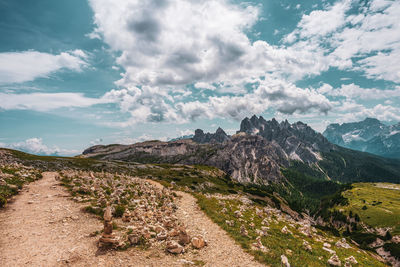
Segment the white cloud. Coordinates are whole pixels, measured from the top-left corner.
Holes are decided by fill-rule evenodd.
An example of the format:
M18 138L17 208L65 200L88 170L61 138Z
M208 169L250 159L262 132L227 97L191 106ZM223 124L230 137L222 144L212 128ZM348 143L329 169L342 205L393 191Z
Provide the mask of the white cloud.
M316 51L305 50L301 47L280 47L271 45L262 40L250 41L246 34L259 19L259 6L248 3L238 5L226 0L189 1L185 0L150 0L145 2L136 0L121 1L99 0L89 0L95 15L94 19L97 26L95 30L112 49L121 53L116 62L126 71L122 74L122 79L115 83L121 88L113 90L106 94L105 98L119 103L121 110L130 113L131 119L127 122L118 125L125 126L138 122L151 121L169 121L182 122L200 117L224 117L237 118L249 112L261 113L271 106L285 113L305 112L309 109L316 109L325 113L330 108L329 101L323 96L312 90L298 88L285 80L294 81L308 75L316 75L329 68L328 59L325 60L322 52L315 58ZM213 94L207 98L207 102L189 101L183 97L186 93L172 98L170 92L180 88L190 92L190 84L196 88L213 90ZM265 90L261 100L256 94L269 87L258 88L263 79L290 85L287 90L281 87L270 95ZM283 97L272 105L268 98L276 98L278 93ZM254 83L251 91L247 86Z
M145 85L152 86L179 86L198 83L217 84L229 84L233 87L240 86L264 76L273 74L298 79L308 75L315 75L328 68L323 59L323 54L319 55L318 62L314 56L315 51L305 50L300 47L292 48L273 46L262 40L251 42L246 34L259 19L259 6L248 3L238 5L226 0L211 0L199 1L177 0L150 0L145 2L136 0L120 1L98 0L91 0L90 2L95 14L96 31L113 50L121 52L121 56L116 61L126 70L121 80L117 84L122 87Z
M396 86L392 89L388 89L382 90L384 89L370 88L363 88L358 85L352 83L350 84L344 84L339 88L334 88L328 84L324 84L319 88L317 90L319 93L331 96L344 97L350 99L371 100L376 99L391 99L400 97L400 86Z
M61 149L56 146L54 146L50 147L44 144L41 138L31 138L24 141L7 144L3 143L0 143L0 147L2 147L19 150L30 153L41 155L65 155L67 156L76 155L80 153L80 151L76 150L71 150Z
M337 109L340 113L335 115L338 117L337 122L352 122L362 120L367 117L371 117L376 118L383 121L400 121L400 108L389 105L378 104L370 108L364 106L356 103L352 101L342 103L343 106ZM334 113L336 110L334 108Z
M167 141L169 139L166 137L160 137L156 138L151 135L147 134L143 134L143 135L134 138L130 137L124 137L117 140L117 143L127 145L136 143L141 142L153 140Z
M81 50L74 50L76 51L63 52L57 55L47 53L43 53L35 51L11 52L6 52L0 53L0 84L13 83L20 83L30 81L40 77L47 77L51 74L62 69L67 69L80 72L83 66L87 66L87 61L86 63L87 55Z
M350 9L351 5L351 0L343 0L345 1L340 1L329 7L325 10L316 10L312 11L309 15L303 15L301 21L298 23L297 28L292 34L299 35L299 38L303 38L322 37L326 35L336 31L337 29L345 24L345 13Z
M382 79L395 82L400 82L400 66L396 63L400 55L400 20L397 18L400 13L400 1L391 1L373 0L364 5L361 2L349 0L336 1L333 5L328 5L325 9L312 11L309 15L304 15L294 31L285 37L286 42L294 47L301 47L307 51L314 51L316 56L321 60L321 55L327 60L325 64L342 69L361 71L367 78Z
M179 138L180 136L184 136L193 135L194 134L194 130L188 129L184 130L181 130L180 133Z
M120 54L116 61L124 71L120 80L116 82L118 88L105 94L103 100L117 103L122 111L131 115L128 121L112 123L119 126L127 126L140 122L156 122L163 121L183 123L200 117L213 118L217 117L239 119L246 115L264 112L271 109L284 114L303 114L310 111L326 113L341 101L330 101L326 96L344 97L348 103L350 99L370 99L378 93L386 93L391 97L398 97L398 88L381 91L374 88L365 89L353 84L334 89L329 84L317 89L309 88L299 88L293 84L305 77L318 75L332 67L347 70L360 71L370 78L397 81L400 68L396 61L400 40L397 15L399 3L375 0L362 7L352 0L341 0L331 4L325 4L322 9L303 15L295 30L287 36L281 46L271 45L263 40L252 41L246 36L256 22L260 20L260 7L247 2L239 5L227 0L190 1L186 0L149 0L144 2L136 0L90 0L96 26L95 33L103 39L112 49ZM193 86L197 89L208 89L212 91L196 101L196 90L190 92Z
M258 81L259 85L255 88L253 92L242 95L234 96L210 96L203 102L197 101L177 102L165 92L157 87L153 87L145 86L141 88L133 87L127 89L113 90L106 94L103 98L108 101L118 103L123 112L127 112L131 114L131 119L127 121L123 122L112 123L111 125L125 127L139 122L154 121L166 121L178 123L183 123L200 118L230 118L239 120L246 116L253 114L260 114L269 108L273 108L285 114L302 113L312 110L322 113L328 112L333 106L326 97L313 89L302 89L297 87L293 84L280 79L266 78L268 79Z
M214 90L217 88L215 86L209 83L202 82L198 82L194 84L194 87L199 89L203 89Z
M111 101L103 98L98 99L96 98L89 98L80 93L42 93L20 94L12 94L0 93L0 109L11 110L15 109L24 110L48 111L60 108L71 107L88 107L97 104L108 103Z

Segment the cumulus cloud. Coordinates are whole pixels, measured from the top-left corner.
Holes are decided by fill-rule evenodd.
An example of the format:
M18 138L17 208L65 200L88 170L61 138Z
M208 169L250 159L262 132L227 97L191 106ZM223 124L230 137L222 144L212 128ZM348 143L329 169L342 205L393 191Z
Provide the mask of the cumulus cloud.
M262 40L251 41L246 34L252 30L252 26L260 19L260 6L249 3L236 4L226 0L211 0L199 1L177 0L152 0L146 1L130 0L126 1L90 0L90 4L94 11L96 28L95 32L101 35L103 39L112 49L122 53L116 61L125 68L122 79L116 83L123 87L143 85L154 86L175 86L193 84L203 85L208 84L231 84L242 85L260 77L272 74L298 79L308 75L315 75L327 69L327 64L322 59L322 55L316 60L312 51L296 48L274 46Z
M19 94L14 94L0 93L0 109L9 110L17 109L18 110L27 110L44 111L48 111L60 108L71 107L88 107L97 104L101 104L110 102L111 101L101 98L92 98L86 97L80 93L41 93Z
M251 41L246 34L252 30L252 26L260 19L260 6L249 3L236 4L226 0L187 1L153 0L146 1L130 0L126 1L90 0L90 4L94 12L95 32L115 51L121 52L116 62L123 67L124 71L120 80L115 83L120 87L107 93L104 98L118 103L122 111L131 114L131 121L118 124L122 127L137 122L154 121L165 121L184 122L201 117L212 118L216 117L239 118L250 113L260 113L273 106L284 113L305 112L312 108L325 113L330 109L329 101L315 90L297 88L292 82L308 75L316 75L330 67L322 52L315 58L316 51L305 50L300 47L284 47L274 46L262 40ZM193 87L197 89L207 89L213 92L197 101L185 99ZM171 92L179 88L184 88L188 93L172 97ZM275 81L273 85L266 85L264 80Z
M75 51L63 52L57 55L56 55L34 51L12 52L6 52L0 53L0 84L15 83L20 83L30 81L40 77L47 77L51 74L62 69L68 69L74 71L81 71L83 66L87 66L87 55L81 50L73 50Z
M366 107L351 100L341 103L338 107L333 109L334 115L338 118L335 122L352 122L362 120L367 117L371 117L376 118L380 120L387 121L400 121L400 107L395 107L389 104L378 104L372 107Z
M363 1L342 0L334 3L321 10L316 10L304 15L294 31L285 37L285 41L293 47L302 47L306 50L311 51L318 51L315 56L323 55L327 60L328 67L337 67L341 69L360 71L368 78L381 79L396 82L400 82L400 66L396 62L400 55L400 22L397 17L400 12L400 1L392 1L375 0L367 2L364 6Z
M316 90L312 89L303 89L280 79L268 78L263 80L259 80L257 85L252 92L241 95L227 96L229 95L217 96L210 96L203 101L177 101L164 91L157 87L144 86L143 88L134 87L118 90L113 90L107 93L103 98L108 101L118 103L122 111L130 113L131 119L123 122L111 123L117 126L128 126L139 122L154 121L166 121L178 123L183 123L200 118L227 118L239 120L248 115L261 113L270 108L273 108L284 114L303 113L312 110L321 113L327 113L332 107L331 102L323 95Z
M56 146L54 146L50 147L44 144L43 145L43 140L40 138L31 138L24 141L7 144L4 143L0 143L1 148L2 147L19 150L26 152L35 154L40 155L64 155L68 156L80 154L78 150L71 150L61 149Z
M319 93L331 96L342 97L355 100L356 99L362 100L385 99L391 99L400 97L400 86L396 86L392 89L365 88L363 88L358 85L352 83L350 84L344 84L339 88L334 88L328 84L324 84L319 88L317 90Z

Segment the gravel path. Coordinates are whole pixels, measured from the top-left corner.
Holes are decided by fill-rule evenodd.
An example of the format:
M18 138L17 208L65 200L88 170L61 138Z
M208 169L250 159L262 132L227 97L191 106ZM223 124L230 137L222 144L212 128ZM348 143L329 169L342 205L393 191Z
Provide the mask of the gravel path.
M205 266L228 266L232 267L241 266L264 266L254 260L252 256L247 253L221 228L208 217L205 214L199 207L195 198L190 194L182 192L178 192L176 193L182 197L178 202L178 207L177 215L184 223L189 232L201 232L205 237L209 244L205 249L201 251L201 257L206 264Z
M29 184L23 190L6 208L0 211L0 266L4 267L13 266L152 266L189 266L188 261L195 262L196 260L210 266L263 266L253 260L251 256L247 254L220 228L215 224L198 208L195 198L186 193L178 192L182 197L178 202L178 216L187 226L188 232L203 232L210 246L198 251L193 251L177 256L169 255L157 248L144 251L137 248L132 248L125 251L115 251L99 252L96 245L99 236L91 236L91 233L102 229L102 222L93 216L81 211L82 205L69 199L69 195L56 180L57 173L45 172L41 180Z

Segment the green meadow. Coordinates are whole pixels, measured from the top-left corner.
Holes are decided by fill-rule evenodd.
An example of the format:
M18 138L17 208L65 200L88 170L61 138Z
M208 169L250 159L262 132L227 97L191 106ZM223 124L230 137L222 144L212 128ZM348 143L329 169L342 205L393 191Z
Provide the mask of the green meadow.
M400 185L388 183L355 183L352 188L342 193L344 197L349 200L349 204L343 207L341 206L337 207L348 213L352 211L353 214L358 214L363 222L373 227L393 227L392 234L400 234Z

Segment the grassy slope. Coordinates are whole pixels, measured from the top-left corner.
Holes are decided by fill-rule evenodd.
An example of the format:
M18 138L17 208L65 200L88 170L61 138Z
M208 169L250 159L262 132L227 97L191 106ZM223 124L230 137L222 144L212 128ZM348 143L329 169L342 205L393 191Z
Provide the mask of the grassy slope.
M337 209L342 209L347 213L351 210L353 214L357 213L363 222L373 227L394 227L392 234L400 234L400 186L386 183L380 183L376 184L372 183L353 183L353 188L342 193L344 197L349 200L349 204L345 206L338 206ZM399 189L389 189L383 188L380 186L392 186Z
M260 229L262 218L255 215L255 207L262 207L257 204L251 205L243 214L243 222L239 223L234 215L234 211L239 209L239 204L238 200L218 200L214 198L207 198L200 194L196 194L200 207L213 221L219 225L247 251L255 256L256 259L271 266L281 266L281 260L280 256L284 254L288 257L290 264L294 266L328 266L327 261L331 255L322 249L323 242L319 242L312 238L307 237L300 233L296 227L291 227L287 222L276 220L272 217L267 236L262 237L262 243L268 250L267 252L251 249L251 244L254 243L257 236L255 229ZM341 238L335 236L317 229L318 235L329 241L344 265L344 259L352 255L356 258L359 264L355 266L386 266L375 259L370 252L364 252L353 246L349 249L338 248L333 245ZM245 237L240 234L240 224L245 225L249 233L249 237ZM312 252L306 251L303 247L303 240L308 241L313 248ZM286 225L293 234L282 234L281 229ZM226 224L226 220L236 220L235 226L230 226ZM224 202L228 209L226 213L221 212L223 206L220 202ZM251 221L255 224L254 230L248 227ZM288 249L292 251L290 256Z

